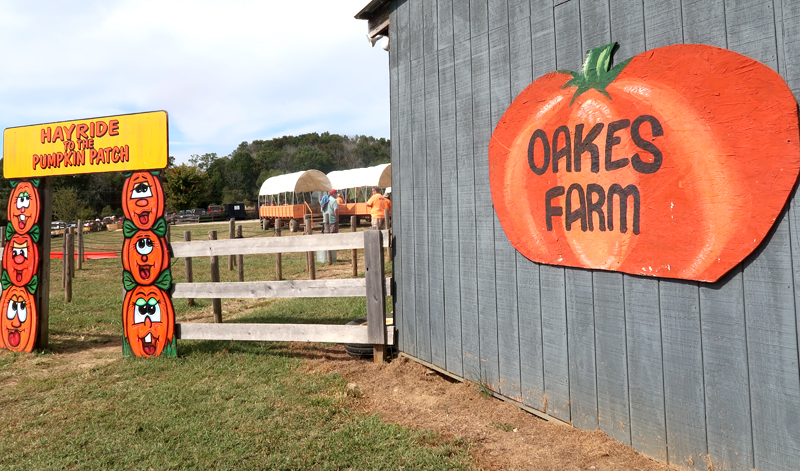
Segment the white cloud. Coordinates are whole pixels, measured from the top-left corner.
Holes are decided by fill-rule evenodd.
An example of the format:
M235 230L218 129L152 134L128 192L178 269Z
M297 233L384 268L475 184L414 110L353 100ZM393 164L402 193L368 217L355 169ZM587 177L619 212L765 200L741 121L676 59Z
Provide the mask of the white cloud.
M223 156L242 142L304 132L325 132L389 137L388 58L386 51L369 47L365 37L367 23L352 18L369 0L307 1L171 1L165 0L72 2L50 1L31 3L0 1L0 59L5 66L0 78L0 124L5 127L162 109L169 111L171 154L183 162L193 153L215 152Z

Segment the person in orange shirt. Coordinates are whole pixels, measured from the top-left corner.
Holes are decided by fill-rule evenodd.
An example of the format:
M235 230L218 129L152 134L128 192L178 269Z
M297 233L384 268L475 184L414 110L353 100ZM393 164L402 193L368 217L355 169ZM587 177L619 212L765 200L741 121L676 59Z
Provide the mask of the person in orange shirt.
M372 195L365 205L370 208L371 222L371 228L379 230L386 229L385 215L383 211L387 208L385 198L381 194L378 187L372 187Z

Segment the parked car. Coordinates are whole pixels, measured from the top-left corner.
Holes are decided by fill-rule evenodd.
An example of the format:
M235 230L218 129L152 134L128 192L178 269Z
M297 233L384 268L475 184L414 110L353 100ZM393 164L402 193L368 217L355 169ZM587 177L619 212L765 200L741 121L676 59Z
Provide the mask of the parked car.
M66 225L63 221L52 221L51 224L51 237L63 236Z
M224 215L225 211L222 206L218 205L210 205L208 208L208 214L213 216L218 215Z
M175 224L178 218L178 214L176 212L172 211L167 211L165 214L165 219L168 224Z

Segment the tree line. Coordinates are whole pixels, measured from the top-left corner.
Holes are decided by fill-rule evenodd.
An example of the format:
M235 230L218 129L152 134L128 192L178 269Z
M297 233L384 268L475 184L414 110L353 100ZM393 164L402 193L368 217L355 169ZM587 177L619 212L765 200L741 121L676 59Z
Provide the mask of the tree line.
M328 173L332 171L372 166L390 162L390 140L383 138L378 139L371 136L343 136L326 132L321 134L314 133L241 143L233 152L226 156L218 156L215 152L191 156L188 163L176 165L172 156L162 178L167 199L166 208L176 211L197 208L205 208L213 204L243 203L250 205L255 203L261 185L267 178L283 174L312 169ZM122 216L121 193L125 178L120 172L54 177L53 219L62 221L87 220L109 216ZM0 207L6 208L11 188L8 180L0 177Z

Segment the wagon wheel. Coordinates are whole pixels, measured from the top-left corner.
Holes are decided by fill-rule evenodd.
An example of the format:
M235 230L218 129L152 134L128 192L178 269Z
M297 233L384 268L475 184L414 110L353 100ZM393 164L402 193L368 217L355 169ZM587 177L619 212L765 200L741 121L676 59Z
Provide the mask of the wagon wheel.
M291 219L289 223L289 226L290 232L294 233L298 231L298 221L295 219Z

